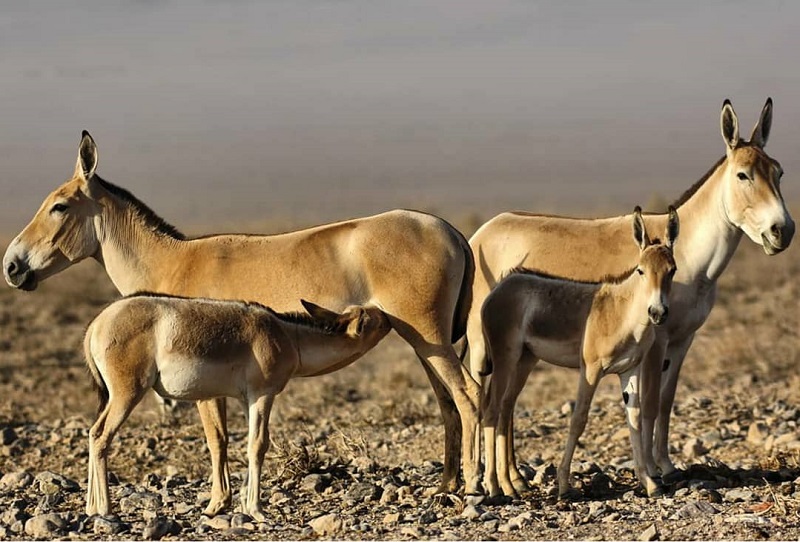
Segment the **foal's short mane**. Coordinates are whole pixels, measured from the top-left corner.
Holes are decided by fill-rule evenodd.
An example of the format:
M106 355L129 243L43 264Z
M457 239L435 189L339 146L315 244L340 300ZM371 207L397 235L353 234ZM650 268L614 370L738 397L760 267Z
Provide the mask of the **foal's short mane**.
M583 281L550 274L536 269L519 266L510 270L508 275L517 274L531 275L548 279L571 283L592 285L609 284L619 284L628 278L635 271L636 266L633 267L617 275L606 275L602 277L597 281Z
M182 240L186 239L185 235L158 215L144 203L127 190L111 183L101 178L95 174L94 179L106 190L126 203L133 209L137 216L141 218L147 226L156 232L178 240Z
M332 322L318 319L303 311L277 312L269 307L255 301L227 300L199 297L192 297L145 291L140 291L124 296L124 299L143 297L186 300L191 301L225 303L235 304L245 308L252 308L265 311L282 321L308 328L330 335L345 334L350 322L346 320L339 320Z

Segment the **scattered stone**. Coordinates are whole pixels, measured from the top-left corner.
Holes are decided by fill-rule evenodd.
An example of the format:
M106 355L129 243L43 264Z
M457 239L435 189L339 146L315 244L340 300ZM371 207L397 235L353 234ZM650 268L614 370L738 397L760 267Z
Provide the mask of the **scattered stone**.
M683 448L683 454L686 459L694 459L699 457L708 452L702 440L695 438L691 438L687 440Z
M142 538L146 540L159 540L163 537L168 534L178 535L182 529L178 523L171 519L159 516L148 521L143 530L142 531Z
M401 535L409 537L415 539L419 539L423 538L423 534L421 529L416 526L405 526L400 529Z
M560 410L561 414L565 415L566 416L571 416L574 411L575 405L575 401L570 400L566 402L561 406Z
M305 476L302 480L300 486L302 490L310 492L318 493L324 490L329 485L328 481L320 474L315 473Z
M685 505L676 513L675 517L686 519L701 516L701 515L714 514L718 513L718 510L708 502L704 501L694 501Z
M47 539L62 535L66 527L66 523L60 515L53 513L49 513L32 517L25 522L24 527L25 533L35 539Z
M486 511L481 514L480 515L478 519L483 522L487 522L495 520L499 520L499 517L494 512L490 511Z
M659 536L659 533L655 524L653 523L646 529L640 534L639 539L641 541L648 542L658 540Z
M290 501L290 496L285 492L281 490L275 490L271 495L269 500L270 504L275 505L279 505Z
M399 523L400 517L400 513L396 512L392 512L394 513L389 513L384 516L383 521L382 519L383 524L392 525Z
M547 463L540 466L535 469L535 475L533 479L533 484L541 486L545 484L545 480L549 480L555 478L557 471L556 466L551 463Z
M236 513L231 517L230 524L232 528L242 528L249 531L255 531L255 525L252 518L248 515L241 513Z
M28 471L21 471L19 472L6 473L0 480L0 489L7 491L11 491L23 489L29 486L33 481L33 477Z
M372 473L376 471L378 466L376 462L372 458L365 456L360 456L355 458L351 461L351 465L359 472L364 473Z
M230 520L231 520L231 516L225 514L221 514L210 518L206 518L203 520L203 524L214 530L224 530L229 529L231 525Z
M756 445L762 445L766 440L769 435L769 428L764 422L754 422L749 427L747 435L747 442Z
M727 502L736 502L740 501L745 502L749 502L754 499L754 495L753 491L743 488L736 488L728 490L724 494L724 500Z
M424 525L430 524L436 522L438 519L436 512L432 510L425 510L420 516L418 522Z
M121 521L117 516L95 516L94 519L93 530L94 534L102 535L104 534L115 535L123 532L129 530L129 526Z
M467 504L461 514L461 517L470 520L474 520L478 519L481 515L482 511L478 510L476 506L471 504Z
M318 517L308 522L309 525L317 535L324 536L338 533L343 528L343 523L338 514L330 513Z
M398 489L394 484L388 483L383 488L383 492L380 498L379 502L382 504L389 504L397 501L398 497L397 493Z
M16 441L18 437L16 433L12 427L7 426L2 429L2 431L0 434L0 442L2 442L2 445L9 445Z
M533 518L533 514L530 512L524 512L512 518L508 521L508 525L515 529L521 529L532 522Z
M127 496L120 499L120 510L125 514L133 513L140 510L155 511L161 510L162 504L162 499L160 495L156 493L144 491L145 492L134 492Z
M381 492L381 488L372 484L360 482L351 486L347 491L345 495L345 499L356 503L362 503L377 500L380 496Z
M605 503L597 501L592 501L589 506L589 517L594 520L598 519L608 511L609 511L609 507Z

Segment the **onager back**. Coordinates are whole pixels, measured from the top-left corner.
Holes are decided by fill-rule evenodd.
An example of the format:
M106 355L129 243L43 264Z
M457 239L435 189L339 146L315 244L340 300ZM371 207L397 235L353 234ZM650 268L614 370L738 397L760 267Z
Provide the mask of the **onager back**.
M133 409L151 387L164 398L196 401L230 396L241 401L248 421L248 472L242 494L243 511L260 522L265 519L259 500L259 485L263 460L269 444L268 420L274 399L291 378L323 374L348 365L378 343L392 329L389 320L379 309L371 307L348 307L341 315L302 300L311 317L300 313L279 314L260 304L146 294L138 294L110 304L88 327L84 343L86 361L100 394L99 416L90 431L88 482L86 513L108 515L110 508L107 483L107 457L111 439Z
M640 438L639 364L655 338L653 326L662 324L668 316L668 301L673 275L677 271L672 249L680 228L675 208L670 208L664 244L649 241L640 208L636 207L633 217L634 238L640 250L638 265L622 276L595 283L571 281L519 269L501 281L487 298L482 308L483 333L493 371L485 398L484 426L486 459L485 485L491 496L505 495L514 497L528 486L517 473L513 450L513 411L518 396L535 364L541 359L557 365L581 369L578 395L563 459L558 469L559 495L563 497L570 491L570 465L576 444L585 427L592 398L600 379L607 374L619 374L625 405L637 476L649 493L654 494L658 486L647 474Z

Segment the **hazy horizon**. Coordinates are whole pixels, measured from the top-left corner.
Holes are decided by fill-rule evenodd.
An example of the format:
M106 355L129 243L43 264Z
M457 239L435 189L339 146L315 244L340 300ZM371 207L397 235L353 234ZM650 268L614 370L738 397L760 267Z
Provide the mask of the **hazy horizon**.
M673 200L705 173L725 151L718 128L721 100L731 98L747 138L768 95L776 101L773 128L767 151L785 167L784 193L788 201L800 201L798 143L800 139L800 74L793 68L800 45L800 3L781 2L708 4L681 1L654 5L634 2L341 2L169 1L153 0L101 2L87 0L47 4L11 3L0 14L4 99L0 104L0 148L4 161L1 231L16 232L32 217L43 197L71 174L81 130L88 129L98 142L100 176L131 191L169 221L182 227L293 218L308 224L402 207L491 215L510 208L566 213L581 208L629 209L657 195Z

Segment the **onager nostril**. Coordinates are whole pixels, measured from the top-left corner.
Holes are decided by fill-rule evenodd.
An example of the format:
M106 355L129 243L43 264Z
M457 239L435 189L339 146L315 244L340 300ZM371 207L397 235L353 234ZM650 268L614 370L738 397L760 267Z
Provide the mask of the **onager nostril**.
M18 268L16 262L12 261L7 264L6 270L8 275L8 276L12 276L17 272Z

